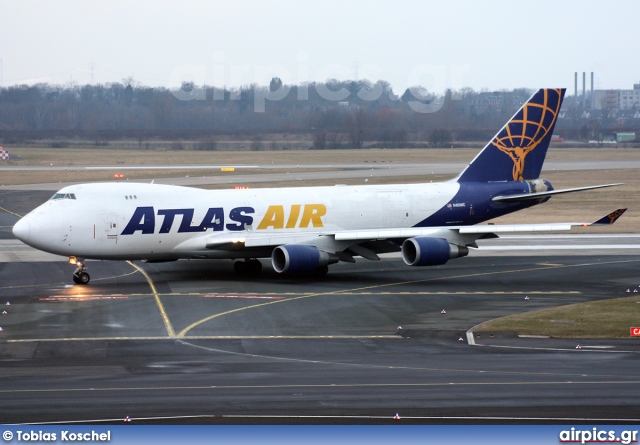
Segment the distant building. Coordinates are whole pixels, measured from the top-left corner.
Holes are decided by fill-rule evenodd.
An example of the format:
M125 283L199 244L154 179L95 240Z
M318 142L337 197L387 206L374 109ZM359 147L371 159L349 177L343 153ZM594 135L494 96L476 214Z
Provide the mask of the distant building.
M600 142L617 142L619 143L624 142L633 142L636 140L636 136L635 132L615 132L611 133L600 133Z
M4 150L2 146L0 146L0 160L9 160L9 154L8 152Z
M274 92L279 90L282 86L283 85L282 80L278 77L273 77L270 82L270 92Z
M633 110L640 109L640 84L634 84L634 88L630 90L593 90L592 109L599 110Z
M478 114L484 114L488 113L501 112L505 110L517 109L523 105L527 99L510 92L482 92L472 99L471 103Z
M636 136L635 132L615 132L616 142L631 142L635 141L636 137Z

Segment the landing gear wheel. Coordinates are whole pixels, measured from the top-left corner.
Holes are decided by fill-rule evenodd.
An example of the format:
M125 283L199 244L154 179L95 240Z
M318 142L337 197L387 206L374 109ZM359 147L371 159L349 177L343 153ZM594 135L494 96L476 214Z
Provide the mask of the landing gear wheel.
M328 266L324 265L319 267L316 270L314 274L317 277L323 277L327 275L329 270Z
M76 284L87 285L90 280L90 275L86 272L86 268L84 265L83 260L79 260L72 257L75 261L77 267L73 274L73 280Z
M78 284L86 285L89 283L90 279L90 275L86 272L82 271L82 272L75 274L74 272L73 278L74 282Z

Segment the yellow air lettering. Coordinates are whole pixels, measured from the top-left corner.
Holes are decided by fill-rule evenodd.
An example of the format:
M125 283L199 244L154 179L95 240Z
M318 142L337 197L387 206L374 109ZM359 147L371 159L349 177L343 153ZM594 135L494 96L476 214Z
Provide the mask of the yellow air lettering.
M259 230L263 230L272 227L275 229L280 229L284 228L284 207L280 205L269 206L265 214L265 215L260 223L257 228Z
M287 221L286 229L287 228L288 229L295 228L300 214L301 205L297 204L295 204L291 206L291 212Z
M327 210L325 205L321 204L306 204L304 208L303 214L300 223L299 228L305 228L309 227L310 222L313 227L323 227L321 217L325 215Z

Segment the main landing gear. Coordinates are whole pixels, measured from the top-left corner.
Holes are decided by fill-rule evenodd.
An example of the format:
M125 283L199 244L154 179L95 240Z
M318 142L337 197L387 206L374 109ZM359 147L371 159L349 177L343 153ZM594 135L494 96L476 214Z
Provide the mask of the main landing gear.
M73 274L73 281L77 284L87 285L90 280L90 276L85 267L83 259L79 259L75 257L70 257L69 263L77 265L77 267Z
M247 259L243 261L236 261L234 264L234 271L239 274L256 275L260 274L262 270L262 265L260 261L256 259Z

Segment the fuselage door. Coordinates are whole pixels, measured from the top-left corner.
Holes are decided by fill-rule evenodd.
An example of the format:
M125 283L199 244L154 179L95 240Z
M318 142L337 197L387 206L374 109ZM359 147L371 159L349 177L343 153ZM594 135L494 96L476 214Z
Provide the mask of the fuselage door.
M107 214L104 219L106 235L107 239L112 239L117 241L118 231L118 219L116 214Z

